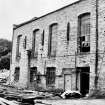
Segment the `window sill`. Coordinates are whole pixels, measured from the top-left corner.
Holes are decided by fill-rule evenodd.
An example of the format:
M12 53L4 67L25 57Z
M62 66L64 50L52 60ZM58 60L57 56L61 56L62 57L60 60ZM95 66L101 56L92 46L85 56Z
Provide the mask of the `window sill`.
M77 52L77 55L86 55L90 54L90 52Z

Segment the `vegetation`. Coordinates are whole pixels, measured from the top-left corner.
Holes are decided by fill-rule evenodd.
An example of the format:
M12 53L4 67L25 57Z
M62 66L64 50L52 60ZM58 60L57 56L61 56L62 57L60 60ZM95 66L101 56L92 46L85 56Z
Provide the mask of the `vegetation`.
M10 57L12 48L12 44L11 41L9 41L5 39L0 39L0 70L4 69L8 69L9 71L10 67Z

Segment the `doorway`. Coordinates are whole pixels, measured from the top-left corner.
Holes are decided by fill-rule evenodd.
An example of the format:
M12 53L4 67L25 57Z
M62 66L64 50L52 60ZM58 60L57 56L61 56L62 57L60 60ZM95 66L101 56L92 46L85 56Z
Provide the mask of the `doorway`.
M80 91L83 96L87 94L88 92L89 94L89 76L90 68L88 67L83 67L82 69L81 67L80 78Z

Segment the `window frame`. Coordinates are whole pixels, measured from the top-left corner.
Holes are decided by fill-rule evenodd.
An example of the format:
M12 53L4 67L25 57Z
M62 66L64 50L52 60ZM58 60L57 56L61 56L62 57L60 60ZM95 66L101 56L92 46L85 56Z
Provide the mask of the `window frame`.
M68 22L67 25L67 34L66 32L67 36L67 43L69 43L70 39L70 22Z
M19 81L20 73L20 67L15 67L14 77L14 81L17 82Z
M33 80L36 78L37 72L37 67L32 67L30 70L30 83L32 83L36 80Z
M54 47L52 46L53 45L53 39L52 39L52 35L54 34L52 33L53 32L53 28L55 26L57 27L56 29L56 35L58 30L58 23L54 23L49 26L49 38L48 38L48 57L56 57L56 50L55 51L53 55L52 52L53 50L52 50ZM57 40L56 41L57 42ZM56 48L55 49L56 49Z
M56 68L54 67L47 67L46 76L46 86L51 87L55 86L55 82L56 74Z
M32 36L33 34L32 39L32 57L37 58L38 56L38 50L36 52L36 44L35 46L36 42L36 34L37 36L36 32L39 32L39 29L36 29L34 30ZM38 45L37 48L38 49Z
M42 44L43 47L44 45L44 41L45 31L43 30L41 38Z
M80 53L89 53L90 51L90 18L91 14L88 12L83 14L82 14L78 16L78 35L77 39L78 37L77 44L78 46L77 49L78 47L77 52ZM83 34L85 35L81 34L81 27L84 27L80 25L83 24L82 22L83 22L82 20L83 18L87 18L87 20L83 20L85 21L84 23L85 26L86 25L89 24L89 28L85 27L85 30L83 30L85 34ZM85 23L86 21L87 22L87 21L89 18L89 22L87 24ZM89 30L88 29L89 32L87 36L87 33L86 32L88 28ZM88 41L86 41L86 38L88 37Z
M25 36L23 46L25 50L27 47L27 36Z
M17 38L17 42L16 47L17 45L16 50L16 59L20 59L21 55L20 48L21 44L21 41L22 35L18 35Z

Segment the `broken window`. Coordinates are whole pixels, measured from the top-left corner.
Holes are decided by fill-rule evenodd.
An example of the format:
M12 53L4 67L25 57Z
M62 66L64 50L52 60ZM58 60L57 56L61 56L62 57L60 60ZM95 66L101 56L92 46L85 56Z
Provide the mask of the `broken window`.
M20 68L21 67L16 67L15 70L14 77L14 81L18 82L19 80Z
M85 13L87 14L80 15L79 18L79 27L78 25L79 29L79 39L78 37L79 41L78 39L79 43L78 42L79 46L79 51L82 52L89 52L90 50L90 13Z
M47 67L46 78L46 85L49 86L54 86L55 82L55 75L56 77L55 70L56 70L55 67L49 67L48 69Z
M38 67L32 67L30 70L30 82L34 82L36 80L37 68Z
M20 57L21 55L21 51L20 53L21 49L20 50L21 45L20 47L21 39L22 35L19 35L17 38L17 45L16 54L16 58Z
M59 24L55 23L51 25L49 29L49 37L48 50L48 55L52 57L55 57L56 55L57 39L56 41L57 38L57 35L58 25Z
M38 39L39 35L39 29L37 29L33 31L33 39L32 52L32 56L34 57L38 57L38 49L39 37Z

